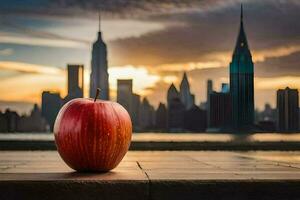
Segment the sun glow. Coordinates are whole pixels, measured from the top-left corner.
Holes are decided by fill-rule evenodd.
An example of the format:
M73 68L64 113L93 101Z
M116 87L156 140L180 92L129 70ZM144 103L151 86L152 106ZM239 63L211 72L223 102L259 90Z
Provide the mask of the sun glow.
M34 65L30 64L14 62L0 62L1 73L14 72L17 73L0 80L0 99L8 101L24 101L40 103L42 91L46 90L59 92L63 98L66 94L67 86L67 74L64 69L54 67ZM152 74L144 67L136 67L128 65L128 66L109 67L109 81L112 100L115 100L117 85L117 79L133 79L133 91L143 96L147 94L147 88L152 87L162 78L158 75ZM85 69L84 78L85 82L84 87L84 91L85 97L88 97L90 71Z

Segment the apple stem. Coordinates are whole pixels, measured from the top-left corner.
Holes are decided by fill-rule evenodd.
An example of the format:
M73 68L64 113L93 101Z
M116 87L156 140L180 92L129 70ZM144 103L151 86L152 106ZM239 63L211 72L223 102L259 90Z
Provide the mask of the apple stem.
M97 99L101 90L100 88L97 88L96 93L94 100L95 103Z

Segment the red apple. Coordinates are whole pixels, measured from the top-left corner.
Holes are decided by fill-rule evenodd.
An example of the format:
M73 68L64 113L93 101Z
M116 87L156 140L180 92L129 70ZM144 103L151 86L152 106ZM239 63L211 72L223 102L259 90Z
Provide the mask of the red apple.
M120 162L128 150L131 140L132 130L132 126L130 117L126 110L118 103L109 101L79 98L70 101L62 107L56 119L54 127L55 142L59 153L63 160L72 168L78 171L108 171L116 167Z

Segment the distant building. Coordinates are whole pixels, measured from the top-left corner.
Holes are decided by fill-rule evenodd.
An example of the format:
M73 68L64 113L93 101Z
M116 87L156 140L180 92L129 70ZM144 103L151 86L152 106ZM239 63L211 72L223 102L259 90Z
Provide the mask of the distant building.
M107 54L107 47L102 38L102 35L100 29L100 18L99 21L99 29L97 41L93 44L92 51L91 71L90 78L90 98L94 98L96 94L96 89L100 87L101 91L99 95L99 98L105 100L109 100L109 81L108 83L109 77L108 71Z
M134 130L140 129L139 128L140 111L141 104L140 100L140 96L138 94L134 94L133 92L132 96L132 100L131 113L131 117L133 125Z
M229 93L230 92L230 88L228 83L222 83L221 88L221 92L224 93Z
M168 114L167 109L165 105L166 104L160 103L156 111L155 118L155 128L158 130L162 131L166 131L167 129L167 116Z
M22 116L19 118L18 127L18 131L21 132L43 132L47 131L47 124L46 120L42 117L42 115L41 111L37 105L36 103L34 106L34 107L29 116Z
M128 112L130 114L134 129L138 129L139 123L140 102L140 96L136 94L134 94L132 89L133 85L133 83L132 79L118 79L117 82L117 102L121 104Z
M171 131L182 131L184 128L184 117L185 105L181 102L179 93L173 83L168 90L167 98L168 106L168 130Z
M140 109L140 116L139 125L142 130L153 129L155 120L155 112L153 106L152 107L147 99L148 98L144 98L141 104Z
M277 127L278 131L288 132L297 131L299 130L299 103L298 90L296 89L291 89L287 87L288 88L277 90L277 117L278 115L277 123Z
M184 118L184 126L185 130L191 131L194 132L203 132L206 130L207 126L207 115L206 111L199 108L199 107L195 105L190 108L190 109L185 111Z
M4 113L0 113L0 131L3 132L18 132L18 124L20 117L17 113L8 109L6 109Z
M42 115L47 122L49 126L50 131L52 131L56 117L62 105L62 101L59 93L53 93L48 91L44 91L42 94L42 108L41 106L42 111Z
M232 127L234 131L249 131L253 128L254 122L254 66L252 60L251 52L250 52L243 23L243 10L241 6L240 29L235 48L230 65L230 87L232 111Z
M118 79L117 82L117 102L123 106L128 112L128 113L132 113L132 79Z
M207 110L207 102L200 102L199 107L199 108L203 110Z
M209 107L210 112L210 116L209 123L210 121L209 127L210 131L226 131L230 129L231 127L231 100L230 93L216 92L212 92L210 95L210 102L209 104L210 108Z
M8 125L7 120L5 117L4 112L3 114L0 110L0 132L2 133L3 132L7 132L8 127L6 126Z
M209 99L210 95L213 91L213 81L209 79L208 81L207 79L207 102L209 102Z
M84 79L84 69L83 65L68 65L67 67L68 75L67 79L68 81L67 85L68 89L68 93L64 100L65 102L65 103L73 99L77 98L81 98L83 97Z
M276 120L276 109L273 109L270 104L266 103L263 111L257 113L257 121L271 121L275 122Z
M207 79L207 99L206 103L205 107L206 105L207 115L207 126L210 126L210 95L213 91L213 81L209 79L208 81Z
M47 124L45 119L41 116L41 112L37 105L35 103L34 107L29 116L26 115L20 116L14 111L10 111L8 108L5 112L5 113L0 112L0 132L45 132L47 127Z
M273 121L267 120L263 120L258 122L258 127L260 131L265 132L275 132L276 130L276 123Z
M179 95L180 93L180 99L183 104L187 110L188 109L191 108L194 104L194 96L195 95L191 94L190 90L190 86L188 81L187 74L184 72L183 78L180 85L180 90Z

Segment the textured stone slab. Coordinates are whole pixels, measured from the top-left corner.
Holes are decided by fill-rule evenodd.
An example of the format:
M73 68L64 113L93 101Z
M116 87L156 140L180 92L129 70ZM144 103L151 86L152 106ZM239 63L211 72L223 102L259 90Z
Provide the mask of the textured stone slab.
M209 151L130 151L117 168L107 173L78 173L66 166L56 151L0 151L0 199L153 199L235 199L299 199L300 193L300 152L231 152Z

